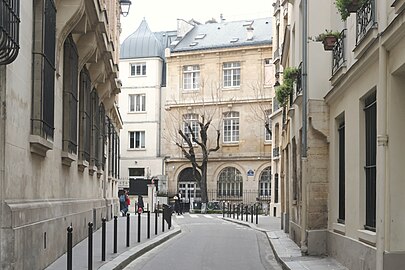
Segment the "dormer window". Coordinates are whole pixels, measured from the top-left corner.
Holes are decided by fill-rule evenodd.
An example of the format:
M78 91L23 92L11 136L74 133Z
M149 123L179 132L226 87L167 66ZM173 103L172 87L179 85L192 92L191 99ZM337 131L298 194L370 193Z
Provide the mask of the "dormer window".
M131 76L146 76L146 63L133 63L135 64L130 64L130 72Z

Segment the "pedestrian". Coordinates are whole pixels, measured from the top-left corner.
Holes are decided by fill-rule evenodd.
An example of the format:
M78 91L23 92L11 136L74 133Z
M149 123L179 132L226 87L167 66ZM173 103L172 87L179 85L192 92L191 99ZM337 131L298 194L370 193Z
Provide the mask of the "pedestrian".
M125 216L128 210L127 201L127 195L125 190L119 197L120 209L121 215L124 216Z
M144 205L143 198L140 194L138 197L138 213L142 213L144 210Z
M180 215L180 205L179 198L176 194L174 197L175 205L175 212L178 214L176 215Z
M179 214L182 215L183 213L183 208L182 197L180 192L178 192L178 198L179 210Z
M126 191L126 200L125 200L127 212L129 211L130 203L130 199L128 194Z

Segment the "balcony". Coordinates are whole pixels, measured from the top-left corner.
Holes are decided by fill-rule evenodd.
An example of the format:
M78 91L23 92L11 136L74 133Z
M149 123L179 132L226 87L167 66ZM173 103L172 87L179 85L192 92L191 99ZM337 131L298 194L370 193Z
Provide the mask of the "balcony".
M375 24L375 1L373 0L369 0L368 2L357 11L356 22L356 43L357 45L363 40L367 33Z
M345 56L344 52L345 48L344 43L345 39L345 35L346 29L344 29L341 33L340 37L338 38L336 43L333 49L332 54L332 75L335 75L338 70L345 64Z
M280 47L276 47L278 48L274 51L273 57L274 61L273 59L273 64L274 64L280 61Z

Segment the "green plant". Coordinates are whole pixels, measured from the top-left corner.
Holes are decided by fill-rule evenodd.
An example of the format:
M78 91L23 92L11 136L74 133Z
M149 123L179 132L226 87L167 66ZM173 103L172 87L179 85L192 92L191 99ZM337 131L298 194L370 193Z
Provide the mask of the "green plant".
M343 21L345 21L349 16L352 11L353 13L353 7L357 7L357 8L362 6L370 0L335 0L335 5L337 9L340 14Z
M277 100L282 106L286 105L287 102L289 97L293 91L293 86L295 81L296 82L300 73L300 69L295 67L288 67L284 69L283 74L283 83L279 86L276 87L275 91L275 95Z
M316 42L317 41L321 41L322 42L324 41L326 37L331 36L336 37L338 39L340 37L341 33L337 31L334 31L325 29L325 32L322 33L315 37Z

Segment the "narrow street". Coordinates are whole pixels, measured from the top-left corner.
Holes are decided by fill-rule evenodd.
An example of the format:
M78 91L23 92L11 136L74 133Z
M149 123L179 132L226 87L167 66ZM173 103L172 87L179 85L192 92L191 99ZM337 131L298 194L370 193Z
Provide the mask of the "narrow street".
M187 270L224 269L242 270L250 269L254 270L267 269L281 269L274 256L268 240L265 234L245 226L240 225L222 220L219 215L199 215L186 213L182 216L173 216L173 221L177 223L182 229L182 233L171 240L156 248L137 259L124 269L131 270L147 270L166 269Z

